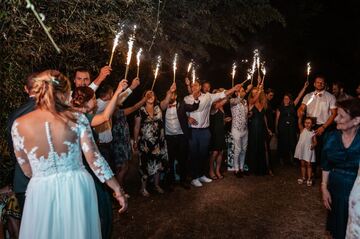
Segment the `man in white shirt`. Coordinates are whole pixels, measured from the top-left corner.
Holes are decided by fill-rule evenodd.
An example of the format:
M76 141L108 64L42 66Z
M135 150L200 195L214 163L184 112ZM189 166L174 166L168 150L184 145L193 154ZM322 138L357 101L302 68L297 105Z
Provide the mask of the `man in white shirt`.
M175 170L174 165L175 159L178 163L177 171L180 177L180 185L186 189L190 189L189 183L186 179L187 175L188 145L190 132L187 121L187 117L186 113L198 109L199 105L199 101L196 98L193 104L186 104L183 100L177 101L176 87L174 83L167 93L165 98L160 104L161 108L165 111L165 121L164 119L165 127L165 135L167 144L169 163L170 171L168 179L170 186L172 185L175 180Z
M201 187L203 183L207 183L213 181L204 175L207 171L208 163L208 153L210 140L209 119L211 107L213 103L217 100L224 98L234 93L235 91L240 89L241 85L239 84L229 90L214 94L206 93L201 93L201 85L199 81L196 81L191 84L191 88L192 94L185 97L184 99L185 103L192 104L196 101L194 100L199 98L200 102L198 109L192 112L188 113L189 118L189 122L191 130L191 136L189 142L190 149L191 167L191 174L193 179L191 182L192 185L196 187Z
M319 165L321 158L322 143L324 132L330 130L335 118L337 114L336 100L335 96L325 90L325 77L319 76L315 78L314 85L315 91L307 94L303 99L302 103L298 110L298 114L299 118L303 117L306 110L306 116L313 118L315 123L315 132L317 136L317 145L315 149L316 153L316 160Z

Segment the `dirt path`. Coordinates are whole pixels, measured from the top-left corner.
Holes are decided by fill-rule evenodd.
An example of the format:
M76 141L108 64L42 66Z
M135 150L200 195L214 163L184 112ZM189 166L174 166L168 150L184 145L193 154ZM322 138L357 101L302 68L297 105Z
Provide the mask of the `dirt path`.
M120 216L116 214L115 217L113 238L323 238L324 232L326 213L321 204L318 185L310 188L303 185L297 185L297 168L289 167L276 168L276 176L250 176L240 179L236 178L229 171L223 180L213 182L201 188L192 188L188 191L177 186L173 192L162 195L154 194L149 198L140 197L135 191L131 192L131 197L129 201L129 209L127 213Z

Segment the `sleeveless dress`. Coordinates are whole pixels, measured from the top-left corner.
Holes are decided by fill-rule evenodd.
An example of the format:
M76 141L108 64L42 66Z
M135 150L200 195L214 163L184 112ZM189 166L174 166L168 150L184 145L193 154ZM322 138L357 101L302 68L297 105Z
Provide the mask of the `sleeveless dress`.
M12 136L14 144L14 150L18 161L25 175L31 176L26 193L26 199L22 218L19 238L54 239L70 238L85 239L96 239L101 238L100 225L96 192L93 179L84 166L82 160L82 150L90 167L102 183L111 178L113 174L109 166L105 160L100 154L94 141L87 118L81 114L76 114L78 119L75 125L71 127L72 134L74 135L75 141L64 141L63 145L67 146L68 150L60 154L56 152L53 143L51 131L51 124L47 121L44 126L44 131L38 131L46 133L48 146L41 145L28 149L25 146L28 142L26 135L21 135L18 129L22 126L15 120L12 129ZM48 155L36 155L37 149L49 146Z
M312 138L315 134L315 132L314 131L310 131L305 128L304 128L300 135L299 140L296 146L295 153L294 157L300 160L302 160L313 163L315 162L315 149L311 150Z
M265 110L260 111L254 106L250 111L250 116L248 122L248 145L246 157L245 163L249 166L249 172L259 175L265 175L267 172L267 165L265 151L266 128L265 123Z
M294 104L292 104L288 106L281 105L279 108L280 115L278 125L278 153L282 156L288 155L291 151L293 154L295 149L297 137L297 131L296 110Z
M224 118L225 114L221 110L217 110L216 113L210 115L210 130L211 134L210 149L212 151L221 151L225 149L226 148L225 135L225 131Z

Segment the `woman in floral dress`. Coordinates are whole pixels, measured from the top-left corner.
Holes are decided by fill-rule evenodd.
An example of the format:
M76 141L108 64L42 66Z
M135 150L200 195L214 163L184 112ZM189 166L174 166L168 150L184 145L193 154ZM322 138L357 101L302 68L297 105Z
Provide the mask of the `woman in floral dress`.
M145 196L149 196L146 186L148 177L153 176L154 178L155 190L159 193L164 193L163 189L159 186L160 180L160 172L164 170L168 159L164 132L164 128L162 112L160 106L156 104L156 97L153 91L150 97L147 98L145 106L141 107L135 119L134 136L134 148L135 150L139 149L140 153L140 173L142 176L142 182L141 193Z

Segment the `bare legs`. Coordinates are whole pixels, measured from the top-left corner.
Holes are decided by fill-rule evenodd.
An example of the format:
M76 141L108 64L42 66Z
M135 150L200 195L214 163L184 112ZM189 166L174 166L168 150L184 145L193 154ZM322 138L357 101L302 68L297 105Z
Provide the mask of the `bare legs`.
M222 179L223 177L221 173L221 165L223 156L223 152L221 151L213 151L211 154L210 158L210 162L209 173L210 178L215 179ZM216 167L215 168L215 164L214 166L215 162L216 163Z
M141 188L140 192L143 196L147 197L150 196L150 195L146 188L147 184L147 182L148 176L144 175L143 175L141 179ZM160 187L159 182L160 184L160 174L159 172L155 174L154 175L154 183L155 189L158 193L163 194L164 192L164 190Z
M311 163L304 160L300 160L300 167L301 177L302 178L298 179L298 183L301 184L306 180L306 175L307 177L307 185L310 186L312 185L312 167Z

